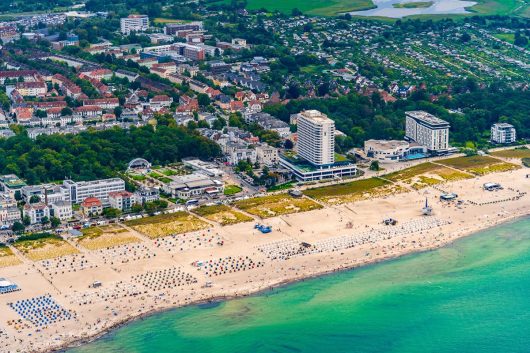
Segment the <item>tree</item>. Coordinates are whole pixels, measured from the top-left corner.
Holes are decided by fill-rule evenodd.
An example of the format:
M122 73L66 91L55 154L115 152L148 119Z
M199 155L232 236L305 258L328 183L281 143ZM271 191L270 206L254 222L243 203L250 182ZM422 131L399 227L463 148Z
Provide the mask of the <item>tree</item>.
M117 118L120 118L122 114L123 110L124 109L120 106L118 106L114 108L114 113Z
M199 106L204 107L210 105L211 101L208 95L203 93L199 93L197 96L197 98Z
M136 203L131 206L131 212L134 213L138 213L142 212L143 208L142 204Z
M471 36L466 32L462 34L460 38L461 42L466 43L470 41L471 40Z
M41 200L39 196L37 195L32 195L30 198L29 203L32 204L41 202Z
M294 18L295 17L303 15L302 11L301 11L297 8L293 8L291 12L291 14Z
M23 221L23 225L27 226L31 225L31 219L27 214L25 217L24 215Z
M61 111L61 116L67 116L72 115L73 112L71 108L67 107L64 107Z
M41 219L41 223L44 225L48 224L49 222L50 224L50 221L48 217L46 216L45 216Z
M13 223L11 230L15 233L19 234L24 232L25 228L25 226L21 223L17 221Z
M50 222L52 228L56 228L61 224L61 220L59 218L55 217L51 217Z
M529 41L527 37L522 35L514 39L514 44L518 46L525 47L528 45Z
M120 216L121 214L121 210L114 208L107 208L103 210L103 215L107 218L116 218Z
M289 139L286 139L284 143L284 148L290 150L291 150L294 146L293 142Z
M379 161L375 160L371 162L369 169L372 171L378 171L380 170Z

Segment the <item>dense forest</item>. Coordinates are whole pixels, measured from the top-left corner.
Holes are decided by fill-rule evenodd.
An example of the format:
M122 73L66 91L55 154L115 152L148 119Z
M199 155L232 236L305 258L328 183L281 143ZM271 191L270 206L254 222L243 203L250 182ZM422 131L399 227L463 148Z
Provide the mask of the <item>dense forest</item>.
M167 126L162 125L155 129L151 126L137 128L133 127L129 130L117 128L103 131L88 131L75 135L40 135L36 140L32 140L23 132L14 137L7 139L0 139L0 174L6 174L13 173L27 180L29 184L54 181L69 178L76 180L89 180L114 176L116 172L125 170L129 161L137 157L142 157L155 164L162 164L179 161L183 157L193 156L206 159L219 156L220 152L218 145L181 127Z

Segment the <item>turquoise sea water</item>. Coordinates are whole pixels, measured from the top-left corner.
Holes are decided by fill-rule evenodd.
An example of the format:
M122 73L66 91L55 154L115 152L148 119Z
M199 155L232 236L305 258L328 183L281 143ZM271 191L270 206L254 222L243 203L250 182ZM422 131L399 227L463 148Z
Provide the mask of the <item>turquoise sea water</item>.
M127 325L90 344L71 350L67 353L155 353L164 352L195 353L322 352L329 353L342 352L457 353L530 352L530 217L462 239L447 247L433 251L409 256L356 270L344 272L302 282L252 297L225 302L207 308L195 306L167 311Z

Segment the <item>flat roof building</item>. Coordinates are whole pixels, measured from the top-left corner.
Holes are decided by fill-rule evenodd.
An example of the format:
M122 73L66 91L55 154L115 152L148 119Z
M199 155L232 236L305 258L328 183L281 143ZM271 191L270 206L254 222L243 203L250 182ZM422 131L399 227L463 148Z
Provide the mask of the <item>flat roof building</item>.
M149 29L149 17L146 15L130 15L127 17L120 19L120 29L122 34L128 35L132 32L143 32Z
M506 123L497 123L492 125L491 130L491 141L498 144L508 144L516 142L516 131L513 125Z
M324 114L316 110L307 110L298 114L297 120L298 132L298 155L310 163L316 166L332 165L335 161L334 157L335 135L335 123Z
M102 203L106 207L110 206L109 198L109 194L113 192L125 190L125 182L119 178L109 178L111 179L106 179L91 181L75 182L71 180L64 180L62 184L70 190L70 196L72 203L79 204L89 197L94 198L98 198Z
M450 124L446 121L438 118L431 114L424 111L410 111L405 112L406 118L406 132L405 139L416 142L421 145L425 146L429 151L437 153L446 152L449 148L449 132Z

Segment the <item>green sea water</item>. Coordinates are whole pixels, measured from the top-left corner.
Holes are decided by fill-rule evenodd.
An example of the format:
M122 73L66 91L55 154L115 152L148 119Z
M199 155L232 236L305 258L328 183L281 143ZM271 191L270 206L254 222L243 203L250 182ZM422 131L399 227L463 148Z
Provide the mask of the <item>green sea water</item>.
M323 352L327 353L344 352L367 353L376 352L417 353L433 352L440 353L483 353L530 352L530 217L485 231L438 250L417 254L351 271L343 272L301 282L255 296L221 303L207 307L192 306L160 313L121 328L88 345L69 350L68 353L157 353L161 352L198 353Z

